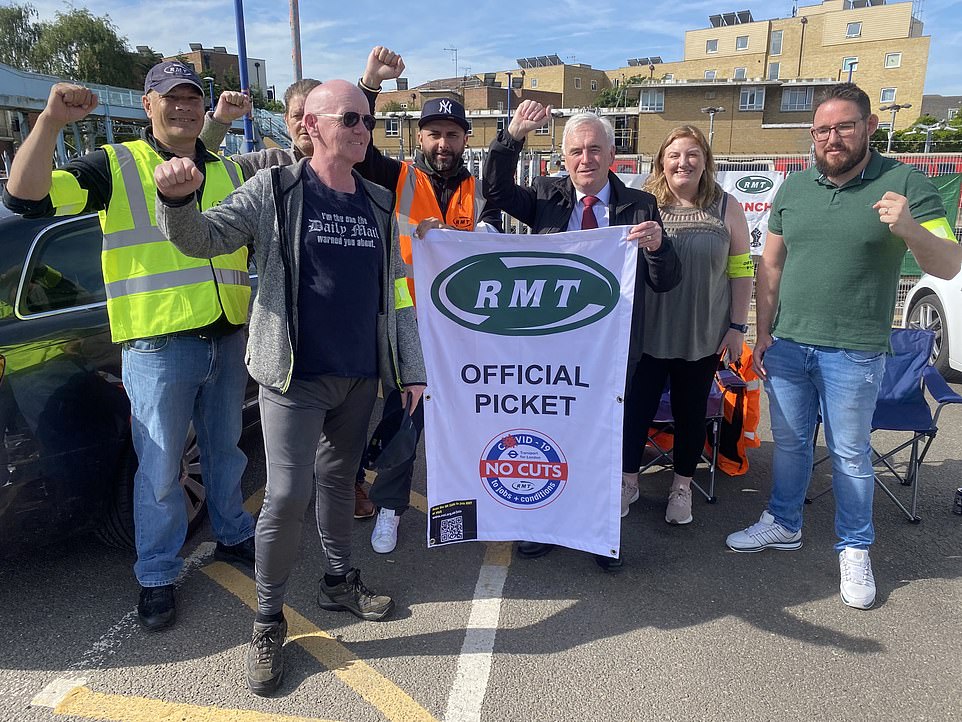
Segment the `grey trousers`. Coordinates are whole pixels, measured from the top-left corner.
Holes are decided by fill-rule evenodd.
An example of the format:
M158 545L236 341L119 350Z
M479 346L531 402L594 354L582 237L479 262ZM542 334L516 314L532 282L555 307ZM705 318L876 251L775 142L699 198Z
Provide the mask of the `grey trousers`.
M298 552L305 512L316 485L315 513L322 547L325 557L325 573L342 576L350 571L351 537L353 522L355 473L367 439L368 426L379 383L374 379L323 376L308 380L293 379L286 394L262 387L259 396L267 469L265 500L257 523L255 536L256 554L255 574L259 613L269 615L282 612L286 586Z

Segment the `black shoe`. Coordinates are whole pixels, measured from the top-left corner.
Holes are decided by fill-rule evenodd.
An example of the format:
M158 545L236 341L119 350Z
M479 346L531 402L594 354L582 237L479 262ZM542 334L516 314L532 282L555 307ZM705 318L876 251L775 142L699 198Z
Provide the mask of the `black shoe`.
M366 588L360 578L358 569L352 569L343 583L328 587L323 577L319 582L318 603L321 608L332 611L348 611L362 619L370 621L379 621L389 614L394 607L394 602L390 597L382 595L376 595Z
M139 622L147 631L156 632L171 626L175 620L175 611L174 588L173 584L157 587L142 587L137 608Z
M255 621L251 640L247 651L246 670L248 686L253 693L260 696L267 696L274 693L282 682L284 664L283 657L283 647L287 631L287 622L283 618L280 622L260 623Z
M518 543L517 551L520 557L527 559L532 559L544 556L555 548L554 544L541 543L537 542L522 541Z
M615 558L599 555L593 555L595 561L601 569L608 572L621 570L623 563L621 556Z
M246 540L237 544L231 545L225 545L220 542L217 542L214 554L215 559L229 563L239 563L252 569L254 568L255 560L255 548L254 537L252 536Z

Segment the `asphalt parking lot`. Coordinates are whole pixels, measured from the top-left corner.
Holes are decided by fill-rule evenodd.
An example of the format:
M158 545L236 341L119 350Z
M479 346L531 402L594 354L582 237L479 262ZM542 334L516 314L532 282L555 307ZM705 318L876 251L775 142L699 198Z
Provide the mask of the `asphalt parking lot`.
M909 524L885 497L875 495L878 540L871 553L879 592L876 608L861 613L840 602L830 494L808 507L800 551L737 555L724 548L725 535L756 520L767 498L771 451L766 418L747 476L719 479L715 506L695 501L693 524L674 528L662 521L669 472L645 474L641 497L623 523L624 570L606 575L583 553L559 549L538 561L517 559L506 544L465 544L427 550L424 514L414 507L402 518L399 548L384 557L370 550L371 521L355 526L356 563L370 587L394 595L398 606L390 622L370 623L319 608L315 601L320 552L312 522L306 523L301 559L289 586L285 681L275 698L259 699L246 690L242 663L252 623L253 585L249 573L213 561L210 528L201 529L184 548L189 562L178 593L178 622L167 633L147 634L136 625L132 557L83 536L0 564L0 596L4 637L0 666L0 720L195 720L232 722L298 720L421 720L874 719L962 719L962 518L951 513L954 491L962 482L962 408L947 409L923 474L919 525ZM256 431L243 440L250 460L244 484L252 509L258 506L265 475L260 436ZM415 476L415 489L425 494L424 466ZM819 488L829 481L823 466L812 483Z

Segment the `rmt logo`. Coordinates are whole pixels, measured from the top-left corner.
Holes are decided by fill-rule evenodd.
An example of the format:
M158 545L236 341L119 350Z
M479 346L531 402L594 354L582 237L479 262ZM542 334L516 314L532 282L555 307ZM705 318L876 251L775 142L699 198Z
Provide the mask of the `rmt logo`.
M461 326L485 333L506 336L534 336L561 333L592 324L609 314L616 307L620 297L620 282L610 271L592 260L575 254L518 251L509 253L476 255L463 260L444 270L432 283L432 301L442 314Z

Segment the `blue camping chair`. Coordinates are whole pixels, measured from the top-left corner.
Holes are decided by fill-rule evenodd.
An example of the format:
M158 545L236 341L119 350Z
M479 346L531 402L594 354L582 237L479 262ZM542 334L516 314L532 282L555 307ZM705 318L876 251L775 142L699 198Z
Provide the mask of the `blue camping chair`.
M951 389L936 368L929 363L935 336L934 332L920 329L893 329L891 336L893 355L888 357L872 423L872 431L900 432L909 434L909 438L884 454L872 443L873 462L877 469L874 478L880 488L914 524L922 521L917 514L917 503L919 491L919 472L929 449L938 432L938 419L945 405L962 403L962 397ZM886 469L902 486L912 486L911 507L907 507L879 477ZM904 473L895 468L894 456L907 449L911 450ZM937 404L934 415L926 398L926 392ZM830 487L811 498L817 498L828 492ZM826 460L827 456L816 461L815 466ZM819 426L814 434L817 441Z

